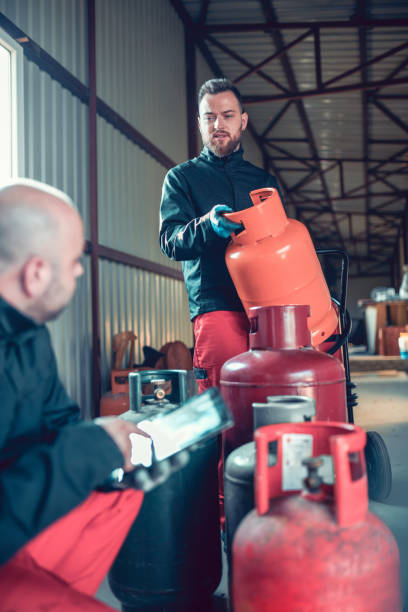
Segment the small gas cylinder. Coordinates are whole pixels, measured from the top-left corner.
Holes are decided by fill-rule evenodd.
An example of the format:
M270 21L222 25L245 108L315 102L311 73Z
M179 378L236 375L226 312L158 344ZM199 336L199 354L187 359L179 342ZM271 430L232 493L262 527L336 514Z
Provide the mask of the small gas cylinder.
M391 612L402 612L399 556L397 544L391 532L379 519L368 511L367 482L364 454L365 432L358 427L349 424L314 422L275 425L263 427L256 431L256 509L250 512L241 523L236 533L233 545L234 574L233 579L234 612ZM277 462L271 467L269 457L269 445L276 440L278 445ZM325 475L317 473L323 465ZM299 494L302 479L305 485Z
M220 387L224 399L234 418L235 426L224 433L224 457L234 449L252 440L253 424L252 406L254 402L265 402L267 397L273 395L297 395L311 397L316 401L316 420L347 421L347 416L344 368L338 360L311 347L310 332L307 325L310 307L305 305L288 305L284 306L257 307L249 309L250 327L249 339L250 350L226 361L221 370Z
M205 612L211 608L211 598L221 578L221 553L218 496L218 464L220 439L212 438L202 443L198 449L190 452L190 460L186 466L172 475L161 485L146 494L137 518L130 530L108 574L109 584L114 594L121 603L123 612L178 612L182 610ZM121 416L136 422L158 412L171 410L187 400L190 391L189 382L190 373L183 370L155 370L130 373L129 378L130 403L131 411Z
M231 573L231 550L233 537L240 522L247 513L254 508L254 499L255 449L255 443L252 441L237 448L228 456L224 471L224 505L225 509L227 556L229 564L229 573ZM253 403L254 425L254 430L266 425L280 423L310 421L315 415L315 403L312 398L301 396L270 396L265 403ZM274 451L271 447L270 452L273 457Z
M111 370L111 391L108 392L102 395L100 402L100 416L104 416L119 415L129 410L129 391L128 374L135 370L131 369L115 370Z
M254 206L242 211L225 214L225 217L244 226L244 230L231 235L231 241L226 250L226 264L238 294L247 313L251 307L290 304L309 304L311 308L311 316L309 322L314 347L330 336L337 324L337 315L333 308L331 297L314 247L308 231L302 223L287 217L277 190L272 188L266 188L249 192Z

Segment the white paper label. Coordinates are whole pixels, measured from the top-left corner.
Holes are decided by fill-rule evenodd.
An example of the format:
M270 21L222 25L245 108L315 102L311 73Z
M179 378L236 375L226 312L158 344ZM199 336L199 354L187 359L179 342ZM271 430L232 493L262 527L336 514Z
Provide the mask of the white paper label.
M334 484L334 474L333 459L331 455L319 455L319 458L323 460L323 464L318 470L318 474L322 479L324 484L330 484L330 485Z
M294 433L292 434L284 434L282 437L282 490L286 491L302 489L304 479L307 475L307 471L306 467L302 465L302 460L311 457L313 453L313 436L310 434L302 434Z

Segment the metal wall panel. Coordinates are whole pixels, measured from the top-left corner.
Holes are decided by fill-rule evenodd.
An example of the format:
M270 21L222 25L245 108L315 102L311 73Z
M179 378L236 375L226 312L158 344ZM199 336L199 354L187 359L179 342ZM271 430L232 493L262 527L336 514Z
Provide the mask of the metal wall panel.
M137 336L135 356L136 363L143 363L143 346L148 345L158 350L167 342L181 339L189 348L193 341L186 294L184 283L180 281L123 265L101 259L99 269L101 317L102 388L106 391L109 387L109 372L112 365L112 341L115 333L132 330Z
M102 84L99 94L110 105L109 95L117 96L117 110L144 135L176 161L185 160L187 155L183 27L168 2L131 2L124 0L108 2L98 1L97 65ZM162 255L158 246L159 205L165 169L106 122L98 119L99 241L105 245L176 269L180 266ZM68 193L76 203L84 219L86 238L90 237L89 184L88 108L30 61L24 60L25 175L50 184ZM190 347L192 339L184 282L101 260L101 334L104 390L107 388L107 374L111 364L111 344L113 332L133 328L139 337L137 361L143 360L140 347L147 344L158 348L168 340L181 339ZM0 0L1 11L84 83L86 83L86 0L60 1L43 0L39 3ZM61 377L73 399L81 405L85 417L90 415L92 388L92 362L90 274L88 268L86 278L81 280L74 299L62 316L50 326ZM137 39L138 62L121 29L128 27L129 37ZM121 72L121 87L115 80L115 72ZM101 34L102 26L108 28L108 37ZM138 27L136 38L131 28Z
M88 108L32 63L24 60L24 86L25 100L24 113L25 135L25 176L45 182L66 192L76 204L84 220L86 237L89 235L88 184L88 133L87 120ZM89 281L91 276L88 270L86 280L81 280L74 300L65 313L50 326L53 341L61 377L73 399L78 402L86 415L90 415L91 397L91 330Z
M70 396L80 405L83 417L90 417L91 413L92 391L92 348L91 323L90 274L90 258L84 257L83 263L85 271L85 275L78 280L76 293L66 310L60 315L58 319L48 324L50 331L53 345L56 355L60 376Z
M85 84L87 81L87 0L0 0L0 10L14 23L47 52Z
M24 66L24 84L25 104L24 111L25 133L25 173L27 177L45 182L66 192L76 204L84 220L85 228L85 236L89 235L88 189L88 108L34 64L25 59Z
M103 119L98 118L98 196L99 242L104 245L122 251L177 269L181 265L171 261L161 253L158 242L159 220L159 210L162 185L166 169L115 129Z
M146 137L177 163L187 159L187 132L184 57L184 32L182 23L167 0L97 0L96 9L97 94Z

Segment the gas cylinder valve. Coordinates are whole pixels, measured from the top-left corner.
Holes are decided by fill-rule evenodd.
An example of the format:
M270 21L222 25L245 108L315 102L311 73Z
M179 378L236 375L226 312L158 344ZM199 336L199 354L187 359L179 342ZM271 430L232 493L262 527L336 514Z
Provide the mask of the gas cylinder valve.
M303 482L308 492L313 493L319 492L323 481L321 477L318 473L319 468L323 466L323 459L319 457L311 457L309 458L303 459L302 464L307 468L308 472L307 476Z

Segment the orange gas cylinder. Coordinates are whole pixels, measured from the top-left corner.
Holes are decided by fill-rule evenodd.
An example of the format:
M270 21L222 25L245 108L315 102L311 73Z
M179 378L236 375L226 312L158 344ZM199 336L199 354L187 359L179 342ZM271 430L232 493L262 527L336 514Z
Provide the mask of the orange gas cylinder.
M233 541L233 588L234 612L402 612L399 552L394 536L379 519L368 511L367 480L364 455L365 431L351 424L314 422L310 423L291 423L262 427L255 432L256 448L256 509L250 512L240 524ZM277 457L272 461L270 446L277 443Z
M134 369L127 369L125 370L111 370L111 391L102 395L100 403L100 416L110 416L119 415L129 410L129 390L128 373L134 371Z
M312 334L312 343L314 347L330 336L337 326L337 315L333 307L329 291L314 247L308 231L302 223L287 217L277 190L272 188L266 188L249 192L254 206L241 211L225 214L225 217L244 226L242 232L231 234L231 241L226 250L226 264L244 308L248 315L250 307L292 304L307 304L311 306L311 316L308 324Z
M128 373L134 371L132 367L134 361L135 341L138 337L131 331L126 331L115 334L113 338L113 348L115 355L113 368L111 371L111 391L102 395L100 402L100 416L110 416L119 415L129 410L129 390ZM123 368L122 364L125 358L127 351L129 351L129 359L127 368Z

